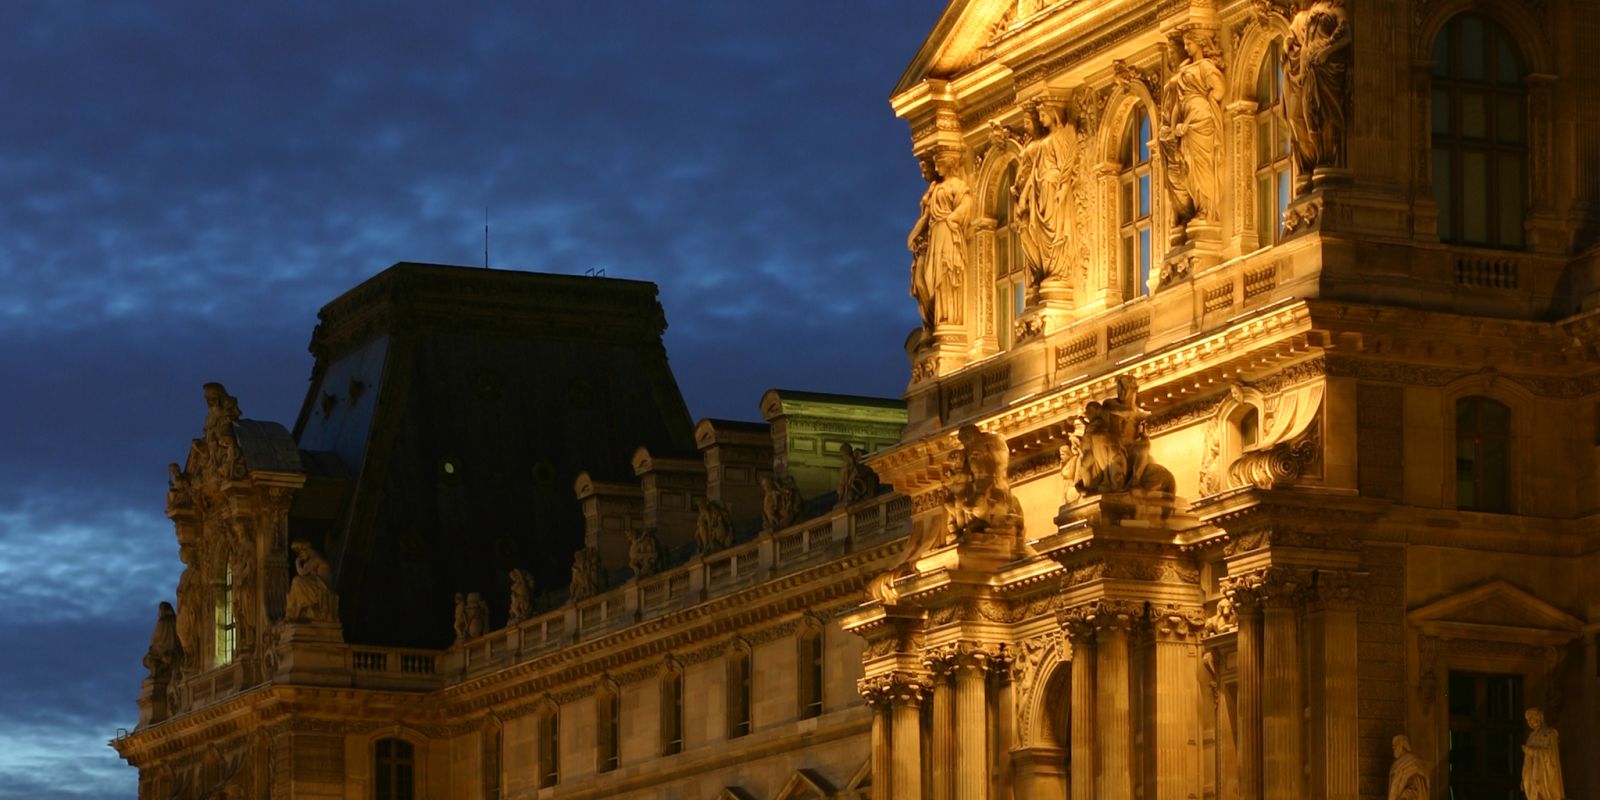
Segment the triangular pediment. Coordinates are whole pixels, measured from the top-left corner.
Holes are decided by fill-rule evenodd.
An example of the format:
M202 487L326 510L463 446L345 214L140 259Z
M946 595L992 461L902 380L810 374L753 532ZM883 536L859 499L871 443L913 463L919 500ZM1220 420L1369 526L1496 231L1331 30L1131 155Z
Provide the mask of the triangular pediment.
M1436 601L1407 613L1408 621L1424 634L1448 639L1467 638L1494 640L1557 643L1569 640L1581 633L1583 621L1504 580L1495 580Z
M952 0L946 8L894 89L892 96L898 95L929 77L947 78L978 61L984 48L992 38L994 26L1016 7L1018 0Z
M832 795L832 787L824 780L806 770L802 769L795 772L774 797L774 800L824 800Z
M750 796L741 789L734 787L725 787L715 796L714 800L751 800Z

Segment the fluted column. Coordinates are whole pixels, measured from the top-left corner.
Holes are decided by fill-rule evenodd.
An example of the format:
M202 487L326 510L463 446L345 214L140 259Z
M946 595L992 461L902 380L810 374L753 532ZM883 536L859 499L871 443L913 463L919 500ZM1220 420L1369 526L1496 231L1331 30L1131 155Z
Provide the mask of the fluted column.
M1073 620L1068 623L1067 630L1072 645L1070 728L1070 797L1074 800L1089 800L1094 797L1096 756L1095 745L1098 734L1096 725L1095 698L1096 651L1093 627L1085 621Z
M930 732L932 742L931 793L933 800L954 800L956 739L956 724L954 688L951 683L952 660L942 655L934 655L925 659L924 663L929 671L932 697L932 728Z
M989 769L987 754L988 727L986 693L987 654L978 650L964 650L956 656L954 663L955 711L957 729L955 763L955 796L961 800L986 800Z
M1139 616L1135 604L1103 600L1096 612L1094 623L1097 630L1096 655L1096 718L1099 740L1095 799L1100 800L1133 800L1133 766L1131 700L1131 664L1130 633Z
M892 727L891 739L892 759L892 800L922 800L921 729L920 711L924 687L919 678L897 673L891 685Z
M1237 621L1236 647L1238 663L1237 724L1237 767L1240 800L1263 800L1262 773L1262 715L1261 636L1262 616L1259 598L1255 592L1238 582L1231 582L1227 592L1233 604Z
M1313 689L1312 739L1315 746L1310 754L1312 763L1312 786L1323 788L1315 794L1328 800L1356 800L1359 792L1358 669L1357 661L1356 600L1364 584L1365 575L1343 572L1319 572L1315 579L1310 609L1316 638L1311 651L1318 654L1320 663L1311 671L1319 683Z
M871 767L872 771L871 800L892 800L892 769L891 709L889 685L885 679L864 679L858 681L858 690L871 710Z
M1304 759L1302 729L1302 669L1299 645L1299 605L1303 587L1297 575L1273 567L1268 571L1261 589L1264 599L1263 623L1264 639L1262 690L1263 778L1265 796L1271 800L1297 800L1303 796L1302 766Z
M1198 633L1204 621L1198 608L1169 606L1153 614L1152 625L1155 641L1155 800L1185 800L1201 795L1199 739Z

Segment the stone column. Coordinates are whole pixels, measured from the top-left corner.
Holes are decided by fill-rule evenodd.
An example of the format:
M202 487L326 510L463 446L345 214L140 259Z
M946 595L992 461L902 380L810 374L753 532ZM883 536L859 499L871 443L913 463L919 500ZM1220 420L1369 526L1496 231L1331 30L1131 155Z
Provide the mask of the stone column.
M919 677L896 673L891 686L892 726L891 740L892 758L892 782L891 797L895 800L922 800L921 729L921 703L925 686Z
M986 693L987 653L974 649L963 649L954 659L955 719L957 728L955 762L955 797L961 800L986 800L989 765L987 754L988 727Z
M952 660L940 655L927 658L923 661L930 673L932 700L932 728L930 732L932 743L932 778L931 795L934 800L955 800L954 788L956 743L955 739L956 723L954 690L951 684Z
M893 800L892 789L892 773L893 769L891 727L891 709L889 685L886 679L863 679L858 682L858 690L871 710L871 769L872 773L871 800Z
M1299 607L1303 586L1296 575L1278 568L1270 568L1262 587L1265 608L1263 614L1264 641L1262 691L1263 778L1265 796L1271 800L1297 800L1303 796L1302 766L1304 759L1302 730L1303 710L1302 668L1299 645Z
M1317 572L1311 606L1312 630L1317 638L1310 644L1319 663L1312 665L1317 684L1312 687L1312 740L1315 746L1309 755L1312 763L1312 786L1326 788L1318 795L1329 800L1356 800L1359 792L1358 672L1357 661L1356 604L1364 582L1363 575L1341 572Z
M1098 800L1132 800L1134 767L1132 741L1130 634L1141 610L1132 602L1102 601L1095 613L1094 622L1097 631L1096 654L1096 718L1099 740L1096 781L1097 791L1091 796Z
M1068 623L1068 633L1072 646L1070 728L1070 797L1079 800L1094 798L1097 730L1095 719L1095 686L1096 652L1093 627L1083 620L1075 620Z
M1013 660L1002 643L989 660L989 675L992 686L991 697L993 702L989 715L993 729L989 738L989 758L986 768L990 775L991 796L995 798L1010 798L1013 793L1013 773L1008 755L1018 743L1014 724L1017 719L1011 671ZM1066 754L1058 752L1057 767Z
M1155 726L1155 800L1185 800L1201 795L1199 740L1199 707L1198 633L1204 622L1199 608L1168 606L1155 614L1151 622L1154 634Z
M1227 591L1234 607L1238 626L1236 637L1238 691L1237 696L1237 763L1240 800L1263 800L1262 773L1261 630L1262 615L1259 597L1251 590L1235 582Z

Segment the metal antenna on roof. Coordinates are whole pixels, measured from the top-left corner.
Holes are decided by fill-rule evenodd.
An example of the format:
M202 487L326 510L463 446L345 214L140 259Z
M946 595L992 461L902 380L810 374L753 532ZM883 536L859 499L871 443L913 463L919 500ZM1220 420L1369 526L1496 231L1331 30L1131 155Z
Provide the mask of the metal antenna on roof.
M489 269L489 211L486 205L485 212L484 239L484 268Z

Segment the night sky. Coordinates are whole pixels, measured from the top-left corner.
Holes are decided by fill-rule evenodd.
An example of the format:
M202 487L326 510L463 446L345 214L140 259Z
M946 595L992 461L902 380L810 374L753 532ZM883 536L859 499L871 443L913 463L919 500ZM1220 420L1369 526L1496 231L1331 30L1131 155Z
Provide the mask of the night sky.
M224 381L247 417L292 424L313 364L306 348L319 306L398 260L481 265L486 206L493 267L576 274L591 270L658 283L668 319L667 351L692 415L759 420L758 397L770 386L897 396L908 377L902 342L917 318L907 292L905 239L922 188L906 125L890 112L887 95L940 13L940 0L523 2L409 5L405 3L10 2L0 20L0 526L0 798L131 798L137 776L104 743L137 720L135 701L157 602L171 598L181 564L164 505L166 463L183 459L204 418L202 382Z

